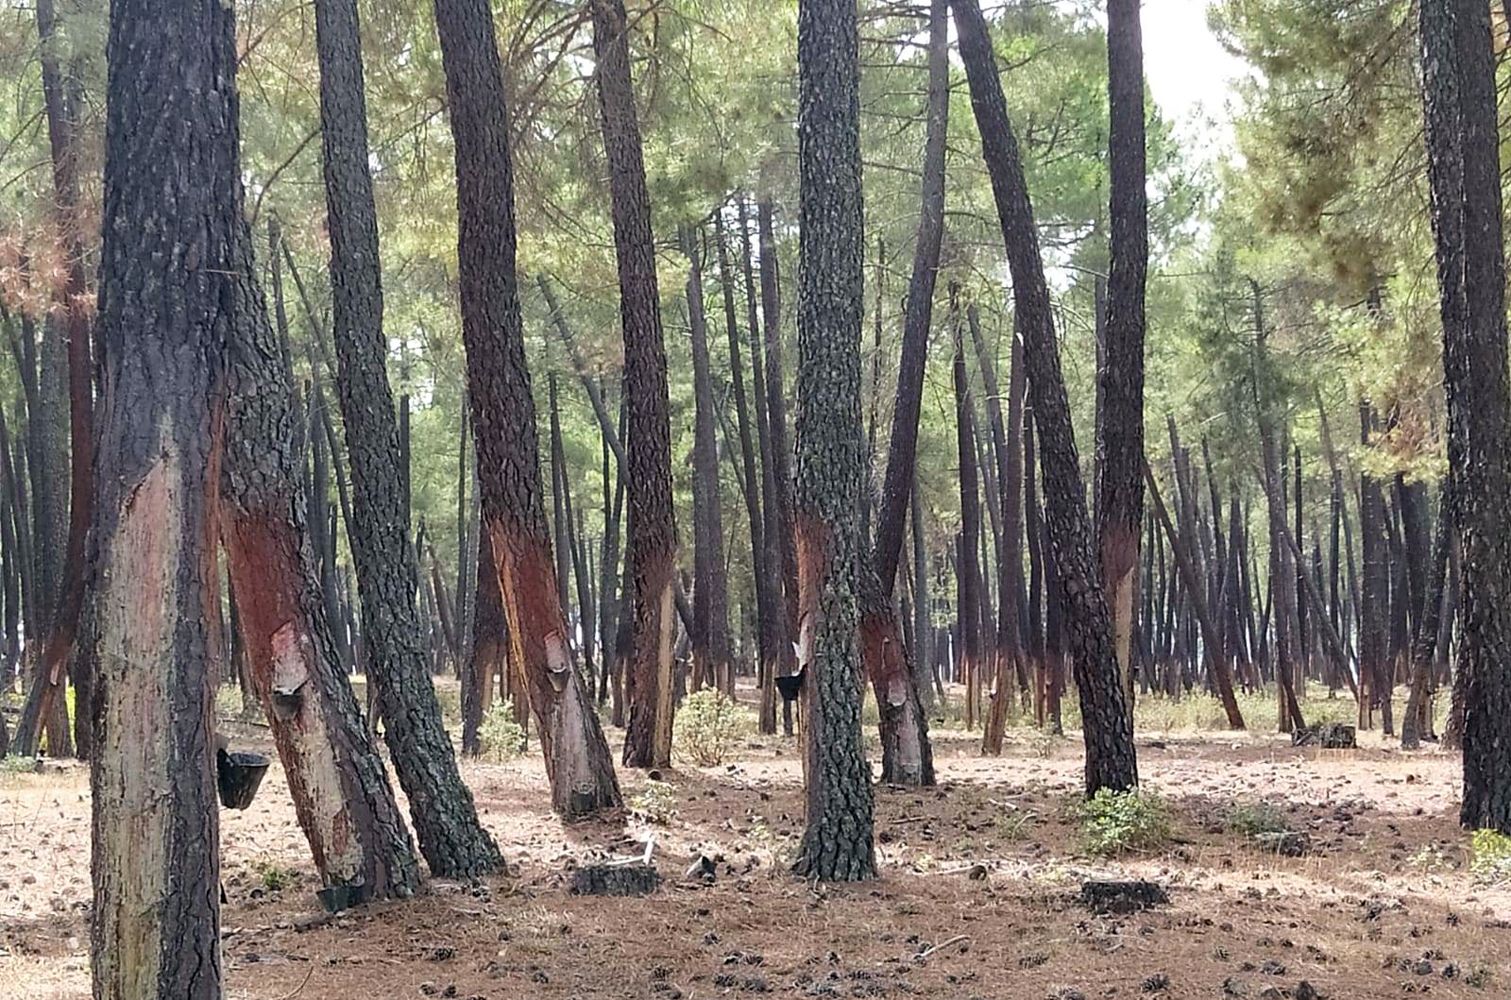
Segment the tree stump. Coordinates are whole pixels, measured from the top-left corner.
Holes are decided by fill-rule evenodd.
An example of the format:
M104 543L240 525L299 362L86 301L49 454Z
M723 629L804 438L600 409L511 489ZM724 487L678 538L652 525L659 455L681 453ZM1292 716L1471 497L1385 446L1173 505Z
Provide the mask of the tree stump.
M575 895L620 896L645 896L655 891L660 886L661 876L654 866L641 864L629 865L614 865L601 864L582 867L575 870L572 876L571 892Z

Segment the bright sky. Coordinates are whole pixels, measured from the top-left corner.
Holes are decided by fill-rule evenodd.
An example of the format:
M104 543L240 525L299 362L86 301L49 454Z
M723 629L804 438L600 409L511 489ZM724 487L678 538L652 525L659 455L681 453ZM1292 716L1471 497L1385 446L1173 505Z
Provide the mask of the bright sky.
M1247 64L1225 51L1207 26L1207 0L1145 0L1142 9L1142 32L1145 55L1145 72L1153 95L1166 116L1176 121L1178 133L1195 141L1207 140L1211 154L1232 145L1231 117L1232 81L1248 74Z

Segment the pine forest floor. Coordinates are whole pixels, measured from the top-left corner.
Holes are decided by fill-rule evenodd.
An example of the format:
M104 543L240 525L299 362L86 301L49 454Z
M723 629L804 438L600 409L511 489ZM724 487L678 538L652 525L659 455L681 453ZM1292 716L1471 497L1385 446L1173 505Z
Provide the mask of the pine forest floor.
M1176 823L1172 843L1156 851L1104 861L1084 853L1067 810L1081 787L1081 742L1015 728L1002 759L981 758L976 736L946 727L935 733L939 787L930 790L876 788L876 834L882 878L859 886L816 886L789 876L783 864L801 833L801 762L791 739L750 737L723 766L670 772L675 814L655 825L636 812L567 826L553 818L538 753L504 763L467 762L464 773L511 866L508 873L471 887L433 879L421 897L324 917L312 893L318 887L276 763L250 810L222 813L224 958L229 997L261 1000L450 997L495 1000L566 998L858 997L1023 1000L1121 997L1382 998L1426 993L1443 999L1511 996L1511 890L1480 885L1469 875L1468 836L1457 828L1458 760L1434 748L1407 755L1376 732L1361 733L1358 751L1299 750L1270 732L1139 731L1143 783L1166 800ZM86 767L0 775L0 998L87 998L90 800ZM665 883L646 899L573 896L568 889L573 865L641 852L649 835ZM1168 887L1170 903L1127 916L1096 916L1077 900L1086 878L1147 878ZM1311 852L1295 859L1262 852L1231 826L1232 809L1273 803L1289 828L1309 835ZM645 774L620 771L627 799L647 807ZM266 746L265 729L232 726L232 746ZM712 879L683 876L700 854L719 859Z

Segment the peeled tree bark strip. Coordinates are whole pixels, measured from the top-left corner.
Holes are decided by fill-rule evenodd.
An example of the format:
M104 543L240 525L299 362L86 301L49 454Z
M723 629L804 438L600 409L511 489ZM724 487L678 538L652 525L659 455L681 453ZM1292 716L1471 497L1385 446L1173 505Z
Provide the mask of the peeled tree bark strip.
M551 788L553 809L573 818L620 805L621 798L607 742L572 657L541 484L538 431L524 346L516 264L513 180L503 80L490 8L485 0L436 0L436 20L441 41L455 151L459 215L459 275L468 382L481 495L484 543L491 545L511 644L530 695Z

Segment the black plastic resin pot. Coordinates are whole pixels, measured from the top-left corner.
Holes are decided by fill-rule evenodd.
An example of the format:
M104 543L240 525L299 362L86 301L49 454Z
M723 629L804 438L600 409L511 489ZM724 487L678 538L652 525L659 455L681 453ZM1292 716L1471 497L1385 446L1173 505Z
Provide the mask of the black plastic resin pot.
M217 776L219 795L222 805L228 808L245 809L250 805L270 765L270 758L261 754L242 751L230 752L221 749L217 754Z

